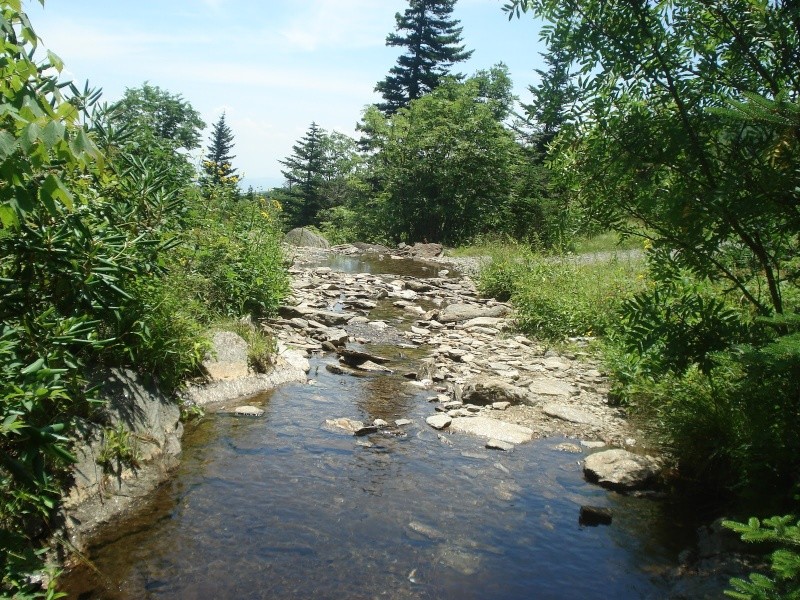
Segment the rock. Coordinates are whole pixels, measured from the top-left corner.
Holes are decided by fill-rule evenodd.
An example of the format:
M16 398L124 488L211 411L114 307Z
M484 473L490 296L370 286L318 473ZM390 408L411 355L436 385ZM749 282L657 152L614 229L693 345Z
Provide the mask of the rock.
M461 326L465 328L478 327L497 327L505 323L505 319L500 317L476 317L464 322Z
M249 376L248 355L248 344L243 338L234 332L226 331L218 331L211 338L212 349L211 353L203 362L203 367L212 381L221 381L241 378Z
M339 429L354 434L358 431L364 429L364 422L354 420L347 418L338 418L336 419L330 419L325 421L325 427L333 429Z
M487 405L499 402L508 402L512 404L523 404L534 405L537 401L527 390L508 383L502 379L494 377L480 377L467 382L462 393L462 402L480 405Z
M399 420L395 420L395 426L400 427L406 426L411 424L412 422L411 420L407 419L397 419Z
M332 326L343 325L349 322L353 318L352 314L344 313L339 313L331 311L317 309L302 305L300 306L280 306L279 313L283 318L291 319L296 317L315 320L327 326Z
M235 408L233 412L236 415L254 417L258 417L263 416L264 410L257 407L248 405L244 405Z
M417 258L433 258L441 255L443 251L442 245L437 243L415 243L408 251L413 256Z
M609 508L584 505L586 506L581 506L579 516L579 524L583 526L588 526L609 525L612 523L613 513Z
M511 404L510 402L505 401L502 401L498 402L493 402L491 407L495 410L503 411L507 409Z
M603 421L591 413L572 406L558 403L549 403L542 407L543 413L549 416L573 423L600 427Z
M342 348L336 351L342 359L347 363L353 366L356 366L367 361L370 361L374 363L383 364L387 363L390 359L385 357L361 351Z
M287 233L284 237L284 243L292 246L317 248L326 249L330 248L330 244L325 238L309 229L305 228L295 228Z
M582 451L578 445L570 443L561 443L555 446L555 450L562 452L580 454Z
M147 497L166 479L173 468L177 466L181 448L182 425L179 406L161 393L152 383L148 383L132 370L112 369L99 375L97 381L101 383L99 396L106 401L99 410L103 425L81 421L77 429L81 437L75 441L74 451L77 461L71 468L72 482L63 499L71 545L82 551L86 551L86 542L103 523L115 522L122 513ZM129 433L131 441L135 446L138 464L135 469L125 465L110 465L114 472L107 472L97 462L105 444L105 429L115 429L119 426Z
M346 366L333 363L327 363L324 368L329 372L338 375L348 375L358 377L365 377L366 373L357 370Z
M618 490L631 490L644 488L657 476L657 465L652 458L635 454L623 449L612 449L588 455L584 463L584 474L587 480L608 488Z
M452 422L452 418L445 414L437 414L427 418L426 423L435 429L441 430L450 426Z
M591 449L595 449L605 447L606 443L602 441L591 441L583 440L580 442L581 446Z
M375 425L365 425L355 430L353 433L356 436L362 436L378 432L378 427Z
M514 424L486 417L477 416L477 417L454 418L450 424L450 429L457 432L466 433L510 443L517 444L532 440L533 431L529 428Z
M343 346L348 340L348 334L345 330L341 329L327 329L323 334L324 340L331 343L335 346Z
M445 534L431 526L416 521L412 521L408 524L408 528L412 531L425 537L432 540L442 540L446 538Z
M500 440L494 439L489 439L484 446L488 449L492 449L504 451L510 451L514 449L515 445L511 443Z
M388 426L388 422L382 419L378 418L374 419L373 424L375 427L382 428Z
M406 283L406 287L418 293L422 293L427 292L433 289L433 286L429 284L415 280L407 280Z
M385 373L390 374L394 372L393 370L389 368L368 360L357 365L355 369L372 373Z
M498 317L503 316L509 313L509 308L503 305L498 305L491 307L486 307L464 304L451 304L441 311L437 320L439 323L450 323L466 321L481 317Z
M568 397L577 394L579 390L574 386L565 381L553 378L547 378L534 380L527 388L535 394L545 396L555 396Z

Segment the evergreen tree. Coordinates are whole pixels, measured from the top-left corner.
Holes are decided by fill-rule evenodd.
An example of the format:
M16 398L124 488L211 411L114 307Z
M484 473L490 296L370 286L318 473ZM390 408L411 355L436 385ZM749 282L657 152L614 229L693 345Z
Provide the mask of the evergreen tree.
M541 79L538 86L529 86L529 90L533 96L533 103L523 106L528 119L533 122L536 132L533 137L533 145L542 160L547 153L549 146L568 119L568 110L577 98L578 91L573 81L570 72L571 60L561 40L553 40L547 53L542 54L548 70L535 69Z
M451 65L467 60L473 51L465 51L461 39L462 27L458 27L459 21L450 17L457 0L409 0L409 7L402 15L396 13L397 32L387 36L386 45L406 47L408 52L400 56L387 77L376 85L375 91L382 93L384 102L377 106L386 114L392 114L438 86L444 76L448 75Z
M238 181L236 170L232 166L232 162L235 156L231 154L233 146L233 134L225 119L225 112L213 126L211 139L203 165L205 185L235 185Z
M292 148L293 153L283 161L278 161L287 169L280 171L286 180L290 203L285 209L291 226L296 227L303 226L315 223L318 213L323 206L324 196L323 189L325 170L325 146L324 141L325 131L313 121L306 133Z

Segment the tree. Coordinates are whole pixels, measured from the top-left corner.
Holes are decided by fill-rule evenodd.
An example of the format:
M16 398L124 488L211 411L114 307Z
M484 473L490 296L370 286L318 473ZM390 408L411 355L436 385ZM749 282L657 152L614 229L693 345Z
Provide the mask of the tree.
M174 94L145 82L140 88L127 88L122 99L113 105L108 116L110 126L115 129L116 139L121 140L124 151L136 158L158 166L159 171L170 174L171 181L175 184L184 184L192 179L195 172L187 153L200 147L201 133L205 125L198 112L180 94Z
M542 33L551 48L557 44L577 67L582 81L580 97L573 109L559 168L578 198L597 219L620 230L652 238L662 265L688 269L700 276L723 281L759 314L783 313L786 286L796 286L800 273L796 267L800 218L800 105L800 70L800 32L797 2L736 0L723 3L688 0L666 3L620 0L512 0L505 8L515 14L528 9L548 22Z
M497 118L502 112L504 93L496 94L502 100L496 101L485 96L488 80L485 74L462 83L449 79L431 93L411 102L409 106L387 118L373 106L365 112L363 130L370 132L372 146L378 151L371 158L384 211L383 227L388 229L391 237L409 242L426 240L453 243L466 242L481 232L497 232L505 223L506 211L514 189L516 168L519 164L519 148L512 135Z
M324 141L325 131L313 121L304 135L292 148L293 153L283 161L278 161L287 169L281 171L286 180L290 205L284 207L291 227L299 227L315 223L319 212L323 208L324 198L323 186L325 178L325 148Z
M450 17L456 0L409 0L409 7L403 15L395 14L398 33L392 33L387 37L386 46L407 47L407 53L400 56L387 77L376 85L375 90L383 96L384 102L377 106L386 114L392 114L438 86L454 64L468 59L473 51L465 51L461 39L462 28L458 26L459 21Z
M235 187L238 181L236 169L232 167L232 162L235 156L231 154L233 147L233 134L225 119L224 112L213 126L210 143L207 149L206 157L203 162L204 184L218 186L222 185Z
M549 146L568 119L570 107L574 104L577 92L570 73L571 59L559 40L554 40L552 46L542 55L547 66L547 70L535 69L540 78L539 84L528 88L533 96L533 102L522 106L528 119L534 126L533 145L541 160L547 153Z

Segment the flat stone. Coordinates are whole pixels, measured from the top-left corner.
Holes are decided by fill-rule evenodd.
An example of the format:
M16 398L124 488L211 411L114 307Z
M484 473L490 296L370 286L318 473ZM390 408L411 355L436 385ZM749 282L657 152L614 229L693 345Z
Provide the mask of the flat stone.
M631 490L644 488L654 479L657 473L657 464L651 457L638 455L623 449L612 449L595 453L587 456L584 462L584 474L587 480L608 488L618 490Z
M515 445L511 443L500 440L494 439L490 439L486 442L485 446L487 449L491 449L503 451L510 451L514 449Z
M437 321L444 324L449 323L460 322L482 317L500 317L506 315L509 311L508 307L502 305L498 305L491 307L478 306L465 304L451 304L441 311L438 317Z
M465 328L477 327L497 327L504 323L506 319L498 317L475 317L477 318L470 319L462 324L461 326Z
M591 413L568 405L557 403L549 403L542 407L543 413L551 417L578 424L591 425L589 426L598 427L602 425L602 420Z
M234 409L234 414L244 416L259 417L264 414L264 410L254 406L246 405L244 406L239 406Z
M356 366L364 362L369 361L374 363L383 364L389 362L389 358L366 352L344 348L341 348L336 351L344 361L353 366Z
M582 440L580 443L583 447L591 449L596 449L601 448L606 446L606 443L602 441L592 441Z
M360 364L355 367L356 369L372 373L385 373L390 374L394 372L393 370L368 360Z
M440 413L429 417L426 419L426 423L432 427L436 429L441 430L450 426L452 422L452 418L445 414Z
M507 409L511 404L510 402L504 401L499 401L501 402L496 402L492 403L492 408L495 410L503 411Z
M249 376L248 355L248 344L243 338L234 332L226 331L219 331L214 334L211 340L212 352L201 364L213 382L243 378Z
M452 423L450 423L450 429L454 431L470 434L514 444L526 442L532 440L533 432L530 428L486 417L477 416L475 417L466 417L453 419Z
M407 419L397 419L399 420L395 420L395 426L400 427L406 426L411 424L412 422L411 420Z
M335 419L329 419L325 421L325 426L329 428L342 430L353 434L364 427L364 422L354 420L347 418L337 418Z
M570 443L561 443L555 446L555 450L562 452L578 454L582 452L580 446Z
M364 377L367 375L363 372L343 365L333 363L329 363L324 366L327 371L337 375L347 375L359 377Z
M565 381L553 378L547 378L543 379L535 379L527 388L535 394L545 396L568 397L577 394L579 390L574 386Z

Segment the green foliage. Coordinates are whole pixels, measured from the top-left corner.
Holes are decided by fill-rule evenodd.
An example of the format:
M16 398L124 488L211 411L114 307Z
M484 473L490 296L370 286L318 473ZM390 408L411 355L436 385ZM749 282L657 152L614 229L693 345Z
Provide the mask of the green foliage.
M203 181L205 186L219 186L226 185L235 188L239 178L236 174L236 169L231 166L235 156L231 154L233 147L233 134L225 119L225 112L212 127L211 138L203 164Z
M325 204L323 185L326 170L325 149L323 139L326 133L313 121L307 132L292 148L293 154L279 162L287 169L281 171L287 182L286 189L287 201L284 207L290 229L317 223L318 214Z
M563 50L578 76L579 94L562 131L556 168L583 207L599 221L625 231L633 222L647 230L658 246L667 249L681 265L703 277L725 280L760 314L784 313L784 287L796 284L797 235L799 230L797 177L800 80L797 76L796 57L800 40L794 3L710 3L694 0L665 3L602 2L598 0L522 0L507 3L509 14L530 10L547 22L542 31L546 42Z
M273 202L260 197L236 200L224 186L211 193L211 200L195 199L185 231L186 241L178 250L173 268L181 274L181 284L186 290L186 298L196 301L210 314L237 317L248 313L256 317L273 315L288 292L288 279L283 266L283 258L280 246L279 210Z
M407 53L400 56L385 79L377 84L375 90L383 96L384 101L378 108L389 116L436 88L448 74L451 66L455 63L468 60L473 51L465 51L461 39L462 28L458 26L459 21L451 17L456 0L409 0L409 7L404 13L395 15L398 33L391 33L386 40L386 46L407 47Z
M140 456L135 436L128 431L123 423L119 423L116 428L106 428L103 432L103 444L97 458L97 463L109 472L118 473L125 467L135 468L139 466Z
M277 352L277 339L256 326L251 321L244 319L222 321L216 324L215 329L221 329L235 332L247 342L248 348L248 362L251 369L258 373L267 373L274 363Z
M724 521L724 526L740 534L743 541L778 545L778 549L772 552L770 563L773 579L757 572L750 574L748 580L737 578L731 579L730 584L733 589L725 591L726 596L742 600L788 600L800 598L800 521L796 521L796 517L789 515L772 517L762 521L751 517L747 523Z
M643 268L639 261L611 260L588 262L561 257L548 257L523 249L495 256L491 262L480 271L478 287L482 294L502 299L511 299L515 306L517 324L520 329L543 339L555 341L571 336L589 336L602 335L614 324L615 314L622 302L642 286Z

